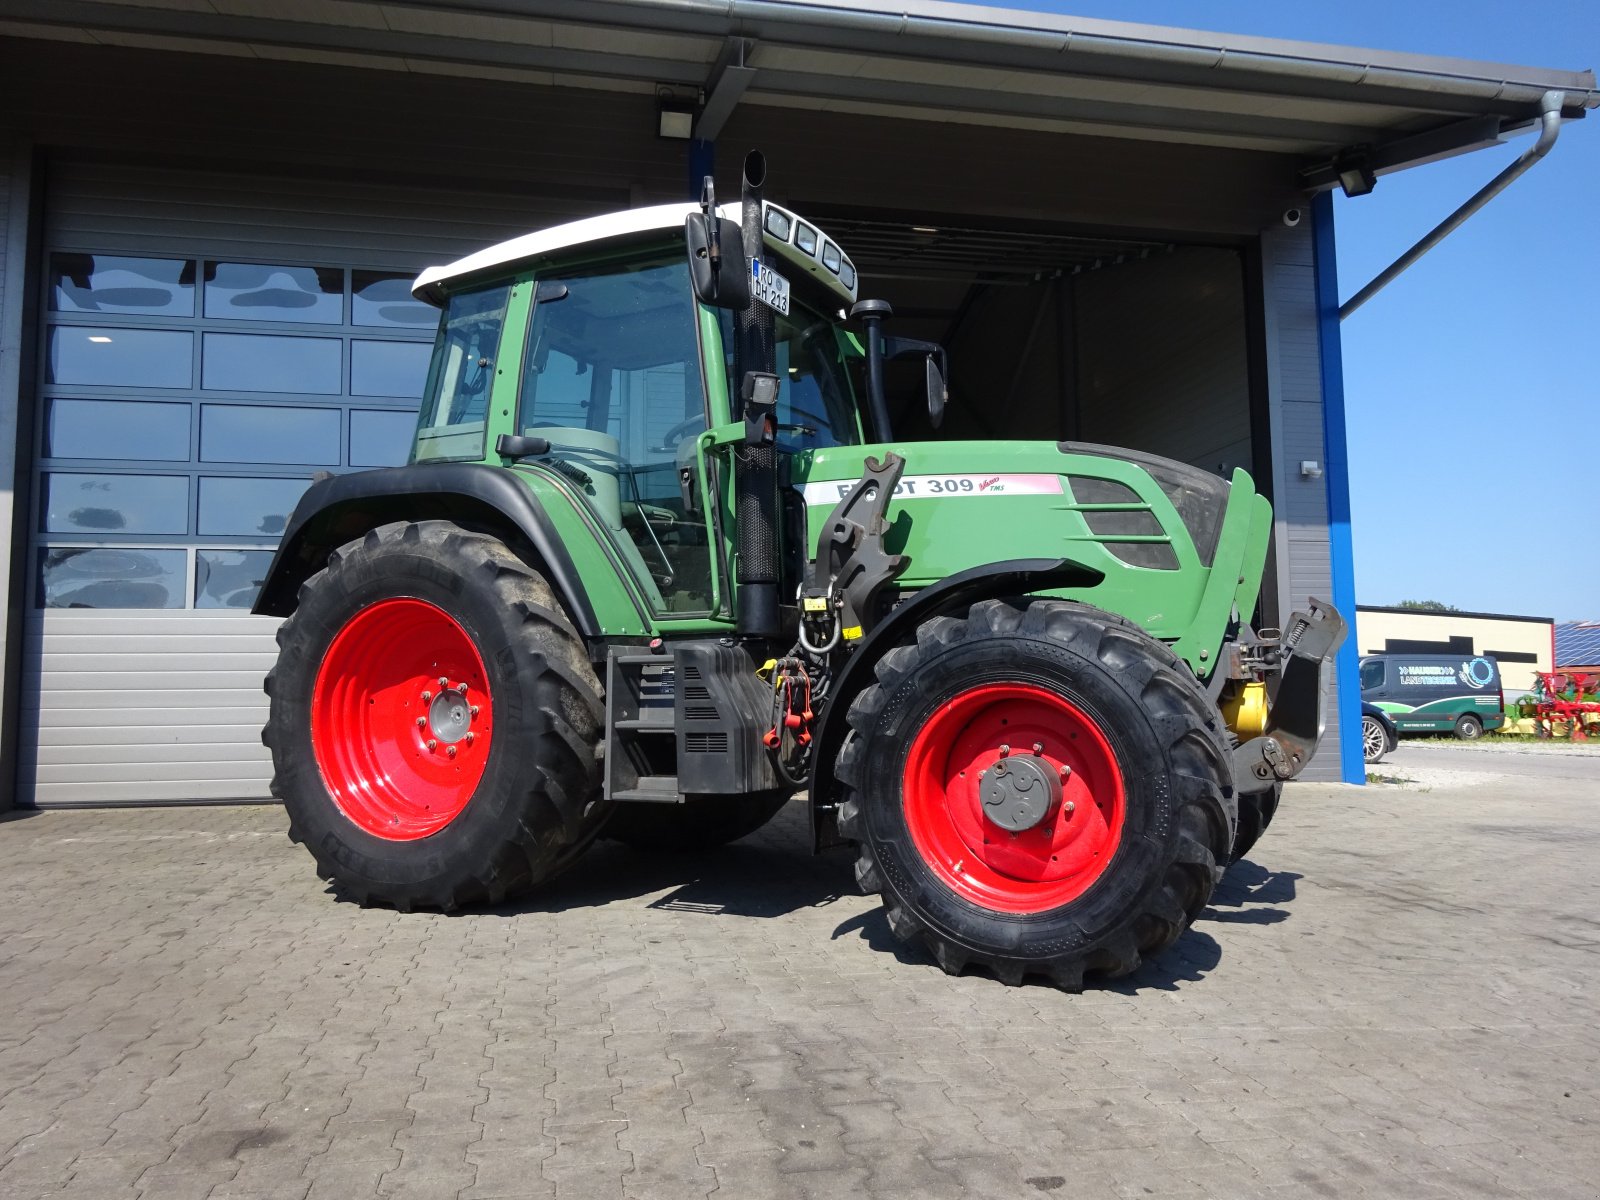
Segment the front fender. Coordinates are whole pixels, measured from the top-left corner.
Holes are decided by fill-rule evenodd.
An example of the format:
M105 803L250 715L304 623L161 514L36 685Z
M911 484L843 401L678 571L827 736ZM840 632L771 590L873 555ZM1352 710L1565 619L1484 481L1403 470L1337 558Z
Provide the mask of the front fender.
M808 797L815 851L838 843L833 828L832 765L847 731L846 713L855 696L873 681L875 663L927 619L991 598L1032 594L1066 588L1090 588L1104 580L1103 572L1069 559L1016 559L981 565L957 573L917 591L889 612L856 647L831 685L829 701L818 729Z
M330 551L378 526L396 520L446 519L492 527L526 544L582 634L591 639L600 632L593 605L569 553L537 498L511 471L479 464L431 463L359 472L323 478L307 489L292 514L252 611L258 615L287 616L296 608L299 586L325 564Z

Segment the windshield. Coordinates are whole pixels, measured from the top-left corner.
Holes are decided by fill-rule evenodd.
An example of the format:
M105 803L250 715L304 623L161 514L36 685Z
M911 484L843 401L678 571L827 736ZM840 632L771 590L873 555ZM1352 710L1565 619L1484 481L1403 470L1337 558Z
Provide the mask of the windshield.
M847 362L853 351L853 343L833 320L820 315L795 299L788 315L774 313L776 372L781 382L776 414L779 426L777 447L789 452L861 444L862 439ZM722 309L723 342L727 359L730 396L738 396L739 382L734 376L732 357L736 337L733 314Z

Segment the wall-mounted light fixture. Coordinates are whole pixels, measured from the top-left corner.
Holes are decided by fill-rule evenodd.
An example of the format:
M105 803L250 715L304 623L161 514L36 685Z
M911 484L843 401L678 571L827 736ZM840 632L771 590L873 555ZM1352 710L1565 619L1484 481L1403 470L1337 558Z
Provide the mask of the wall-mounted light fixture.
M1314 460L1302 460L1299 465L1299 470L1301 478L1306 480L1321 478L1323 474L1323 469L1320 463Z
M1370 152L1366 146L1348 148L1339 153L1334 160L1334 167L1340 186L1348 198L1369 194L1375 188L1376 176L1370 164Z
M663 96L658 102L658 136L669 139L686 140L692 137L697 106L691 101L683 100Z

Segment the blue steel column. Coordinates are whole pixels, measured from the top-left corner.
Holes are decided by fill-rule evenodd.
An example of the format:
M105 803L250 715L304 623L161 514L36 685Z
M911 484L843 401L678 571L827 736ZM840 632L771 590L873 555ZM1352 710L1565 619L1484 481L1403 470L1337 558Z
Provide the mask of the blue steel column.
M1336 657L1340 768L1345 783L1365 783L1365 767L1362 751L1356 600L1350 520L1350 498L1332 190L1317 193L1312 204L1315 276L1324 423L1324 473L1328 511L1332 601L1349 625L1347 636Z
M693 137L688 144L688 191L689 199L697 202L701 199L701 190L704 177L715 173L715 141Z

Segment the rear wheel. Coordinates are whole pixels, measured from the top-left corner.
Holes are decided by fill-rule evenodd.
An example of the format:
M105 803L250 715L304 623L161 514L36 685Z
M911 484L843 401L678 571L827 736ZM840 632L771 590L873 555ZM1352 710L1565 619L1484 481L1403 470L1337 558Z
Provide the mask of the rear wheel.
M663 850L682 853L712 849L740 839L757 831L781 812L792 796L789 789L745 795L717 795L690 797L681 804L618 804L602 835L640 850Z
M1086 973L1125 974L1173 943L1206 905L1230 850L1237 813L1219 714L1184 665L1164 646L1110 614L1065 600L985 601L958 617L936 617L918 627L915 642L889 651L849 710L850 733L837 761L841 833L861 843L856 875L864 890L881 892L891 930L901 941L924 941L947 973L980 964L1013 985L1032 973L1076 989Z
M605 815L596 801L603 708L599 682L547 582L497 540L441 521L388 524L339 549L302 589L297 610L279 629L279 662L266 680L272 708L263 739L273 752L273 791L289 812L291 837L311 850L321 875L358 900L447 909L471 902L497 902L553 877L592 839Z
M1455 723L1454 734L1457 739L1470 741L1477 740L1482 736L1484 729L1481 719L1475 715L1469 713L1460 715Z

